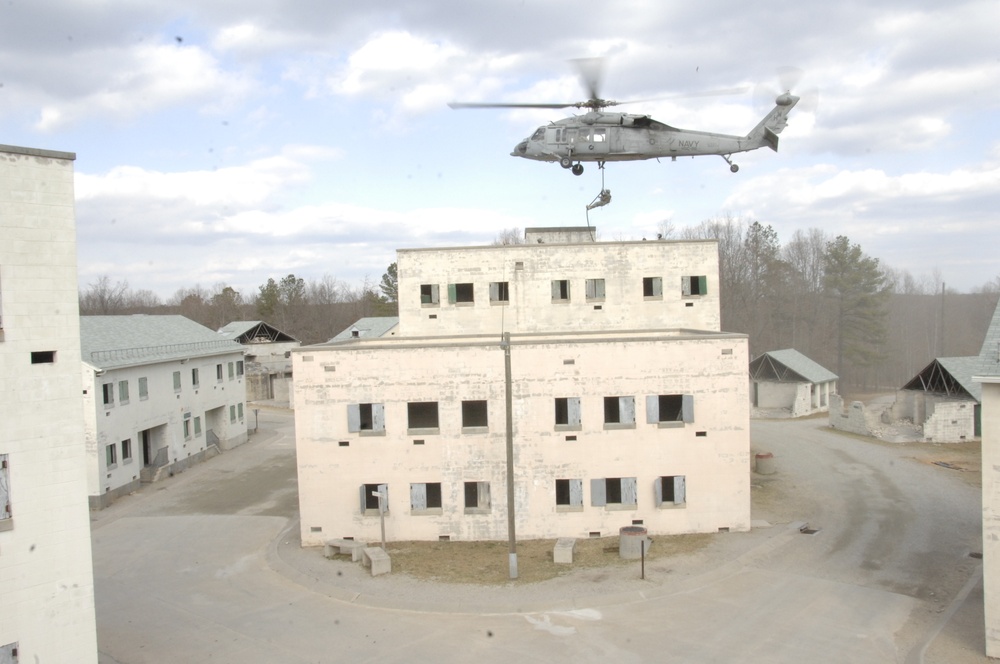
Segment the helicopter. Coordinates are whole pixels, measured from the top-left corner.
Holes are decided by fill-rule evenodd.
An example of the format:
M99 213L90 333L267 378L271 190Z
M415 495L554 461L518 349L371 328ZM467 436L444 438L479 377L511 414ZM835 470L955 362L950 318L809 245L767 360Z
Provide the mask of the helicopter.
M572 108L587 109L586 113L555 121L537 128L530 136L516 145L510 156L540 161L556 162L579 177L584 171L583 162L596 162L602 170L606 162L669 158L674 161L679 157L713 155L722 157L735 174L740 168L730 159L733 154L768 147L777 152L779 133L786 127L788 114L801 99L788 91L776 96L773 109L745 136L732 135L675 128L646 115L604 110L622 104L655 100L651 99L625 102L601 99L598 94L601 58L588 58L575 61L591 95L587 101L568 103L474 103L453 102L448 105L453 109L476 108L531 108L554 109ZM731 89L681 96L702 96L739 93L744 89Z

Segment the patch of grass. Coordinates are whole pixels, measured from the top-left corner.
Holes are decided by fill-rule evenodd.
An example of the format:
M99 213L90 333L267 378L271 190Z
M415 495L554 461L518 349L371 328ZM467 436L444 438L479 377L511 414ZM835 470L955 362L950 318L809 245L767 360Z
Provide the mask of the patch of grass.
M553 562L553 548L556 540L525 540L517 543L518 578L513 582L509 577L509 544L503 541L483 542L445 542L403 541L386 543L392 562L393 574L401 573L420 579L462 584L495 585L537 583L584 568L596 568L639 563L638 561L622 560L618 552L618 537L578 538L572 565L558 565ZM710 533L655 537L647 558L649 562L675 555L695 552L707 546L711 540Z

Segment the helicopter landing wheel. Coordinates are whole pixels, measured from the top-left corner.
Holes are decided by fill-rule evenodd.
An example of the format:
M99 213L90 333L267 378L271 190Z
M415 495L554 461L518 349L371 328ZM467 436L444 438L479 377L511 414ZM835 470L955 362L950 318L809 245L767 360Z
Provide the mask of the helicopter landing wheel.
M562 157L559 162L561 167L565 169L569 169L572 165L572 160L568 157Z
M730 164L730 169L732 173L735 173L739 171L739 166L736 164Z
M573 165L571 170L574 175L579 176L584 172L584 168L582 164L576 163L578 164Z

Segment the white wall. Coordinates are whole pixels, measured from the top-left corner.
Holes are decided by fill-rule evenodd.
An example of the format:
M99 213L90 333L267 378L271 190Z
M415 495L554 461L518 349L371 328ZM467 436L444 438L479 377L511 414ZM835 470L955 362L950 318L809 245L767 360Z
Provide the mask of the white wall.
M0 420L3 424L0 454L7 454L12 516L0 522L0 646L17 642L20 662L97 662L96 628L80 378L80 352L72 155L0 146L0 400ZM55 351L53 363L31 363L32 352Z
M983 564L986 655L995 658L1000 657L1000 383L995 377L989 382L982 382L982 484L983 508Z
M515 338L512 353L514 403L517 531L523 538L584 537L595 531L607 536L639 519L653 534L749 529L749 412L746 376L747 342L743 335L686 335L663 332ZM303 545L314 545L334 536L376 541L379 536L379 516L360 512L359 485L389 483L390 513L386 526L388 539L506 539L504 356L495 339L413 340L398 338L357 342L346 346L312 347L293 353L296 382L296 423L300 505ZM609 477L637 477L638 503L632 510L591 506L590 479ZM693 394L695 422L661 426L646 422L646 395ZM385 436L348 432L347 406L356 403L384 403ZM421 482L441 482L444 496L440 514L410 515L409 486ZM604 396L635 396L636 420L634 428L604 428ZM683 507L655 507L653 485L657 476L686 476L688 500ZM438 401L440 432L407 432L407 402ZM583 420L578 431L558 430L554 423L554 397L580 397ZM464 514L463 489L466 481L490 481L492 508L488 514ZM489 427L487 432L462 433L461 401L488 400ZM582 479L584 504L577 512L556 509L555 479Z
M443 249L398 250L400 335L412 336L514 332L547 332L563 330L629 330L667 328L720 330L717 244L713 241L652 241L596 243L565 245L534 244ZM448 303L448 283L474 283L474 303ZM682 277L706 275L706 295L683 296ZM490 282L508 282L510 303L503 305L490 302ZM570 280L570 299L565 302L553 302L551 286L552 280ZM586 298L586 279L605 279L605 297L601 299ZM662 296L648 298L643 296L644 277L661 278ZM420 285L438 285L439 304L421 304Z

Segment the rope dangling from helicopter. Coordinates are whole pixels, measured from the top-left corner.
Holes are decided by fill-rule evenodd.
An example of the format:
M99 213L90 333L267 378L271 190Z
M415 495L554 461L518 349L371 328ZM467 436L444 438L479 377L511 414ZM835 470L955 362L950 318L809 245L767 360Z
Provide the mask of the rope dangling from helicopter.
M602 178L602 188L599 194L595 197L591 203L586 206L586 214L588 226L590 226L589 215L589 211L596 208L608 205L611 201L611 194L610 189L605 188L603 163L600 163L600 166Z

